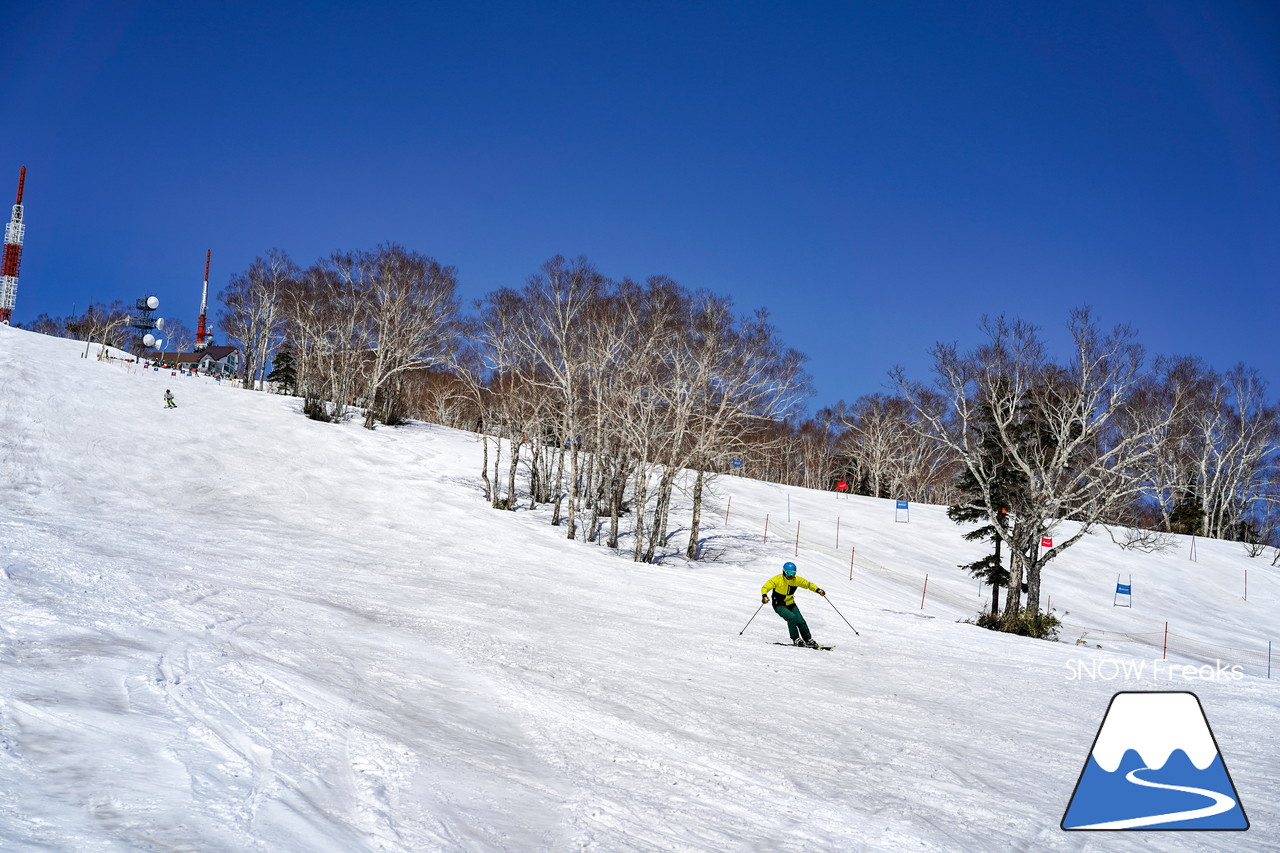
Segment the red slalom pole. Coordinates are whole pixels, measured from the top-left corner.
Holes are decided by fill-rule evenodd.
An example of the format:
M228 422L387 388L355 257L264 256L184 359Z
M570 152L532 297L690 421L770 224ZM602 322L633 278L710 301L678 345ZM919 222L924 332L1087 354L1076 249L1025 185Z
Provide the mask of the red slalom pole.
M729 519L729 514L731 506L732 496L729 496L727 505L726 506L726 510L725 525L727 526Z
M1162 656L1162 659L1167 660L1168 634L1168 623L1166 620L1165 624L1164 635L1164 644Z
M927 584L929 575L926 572L922 594L922 598L921 602L920 609L923 609L924 604L925 600L925 596L927 593Z
M851 548L850 573L849 580L852 581L853 580L853 576L854 560L856 552L856 548Z

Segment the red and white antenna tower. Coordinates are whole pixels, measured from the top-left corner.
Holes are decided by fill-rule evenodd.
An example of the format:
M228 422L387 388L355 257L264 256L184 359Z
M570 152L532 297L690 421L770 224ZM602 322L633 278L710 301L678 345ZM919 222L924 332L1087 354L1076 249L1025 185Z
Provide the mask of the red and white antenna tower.
M0 280L0 324L9 325L16 300L19 271L25 227L23 220L24 209L22 202L25 173L25 166L20 168L18 187L16 201L12 209L12 217L5 230L5 240Z
M195 351L201 351L206 349L212 339L212 334L207 328L206 321L208 284L211 255L211 250L207 250L205 275L196 338Z

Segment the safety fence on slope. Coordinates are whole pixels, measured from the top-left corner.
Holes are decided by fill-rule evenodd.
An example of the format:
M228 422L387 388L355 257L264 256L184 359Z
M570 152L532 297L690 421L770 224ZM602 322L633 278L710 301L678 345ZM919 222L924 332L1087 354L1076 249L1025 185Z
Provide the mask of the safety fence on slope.
M810 523L790 512L779 521L766 514L762 516L733 506L731 496L722 502L709 500L703 510L717 528L743 536L759 536L762 545L783 545L797 558L802 552L833 557L842 565L847 560L849 581L856 581L859 575L874 574L900 583L905 591L916 590L903 598L903 607L924 610L931 605L943 604L967 614L975 614L990 604L991 588L977 581L976 595L972 597L955 592L954 585L929 587L928 573L904 570L881 562L871 557L866 548L858 549L848 525L841 531L841 519L821 525ZM1120 643L1147 648L1162 661L1181 660L1210 665L1240 666L1249 674L1271 678L1273 671L1280 677L1280 662L1273 653L1273 641L1239 637L1239 645L1216 644L1169 628L1169 623L1152 623L1150 631L1118 631L1101 629L1063 620L1060 633L1060 641L1095 648ZM1052 612L1052 597L1050 593L1046 598L1045 610ZM1247 573L1243 599L1248 600Z
M924 602L949 604L967 612L973 612L975 599L955 593L947 588L927 587L927 573L914 573L892 567L870 557L867 548L859 549L853 539L853 533L849 525L842 526L840 517L820 533L818 525L795 518L795 513L775 520L768 514L761 516L732 507L732 498L722 503L708 501L704 512L722 529L746 536L752 532L759 536L762 545L781 544L790 549L793 556L799 556L801 551L822 554L833 558L847 570L849 581L855 580L860 572L872 572L910 585L914 583L921 600L918 608L923 610Z
M1240 666L1243 672L1271 679L1273 671L1280 677L1280 657L1277 656L1273 641L1261 641L1253 648L1213 643L1171 630L1168 623L1152 631L1111 631L1088 627L1071 622L1063 622L1063 631L1075 637L1077 645L1106 650L1121 644L1137 645L1150 650L1152 660L1179 662L1191 662L1194 668L1225 666ZM1241 642L1247 642L1247 638L1241 638Z

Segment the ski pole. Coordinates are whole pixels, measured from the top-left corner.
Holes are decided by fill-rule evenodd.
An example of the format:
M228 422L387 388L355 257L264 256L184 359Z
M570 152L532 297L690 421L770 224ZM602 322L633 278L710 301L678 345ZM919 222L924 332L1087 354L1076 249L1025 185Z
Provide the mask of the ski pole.
M756 616L764 606L764 601L760 606L748 622L740 632L741 636L749 626Z
M854 628L835 606L828 596L823 596L828 602L836 611L839 616L843 619L850 628L854 631L855 635L860 636L859 632Z

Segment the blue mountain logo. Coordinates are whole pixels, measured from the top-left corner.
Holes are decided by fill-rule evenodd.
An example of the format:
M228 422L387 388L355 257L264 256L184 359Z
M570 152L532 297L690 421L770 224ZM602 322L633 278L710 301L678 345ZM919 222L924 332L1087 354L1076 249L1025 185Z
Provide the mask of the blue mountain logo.
M1061 824L1063 830L1247 830L1250 826L1197 696L1189 692L1119 692L1112 698Z

